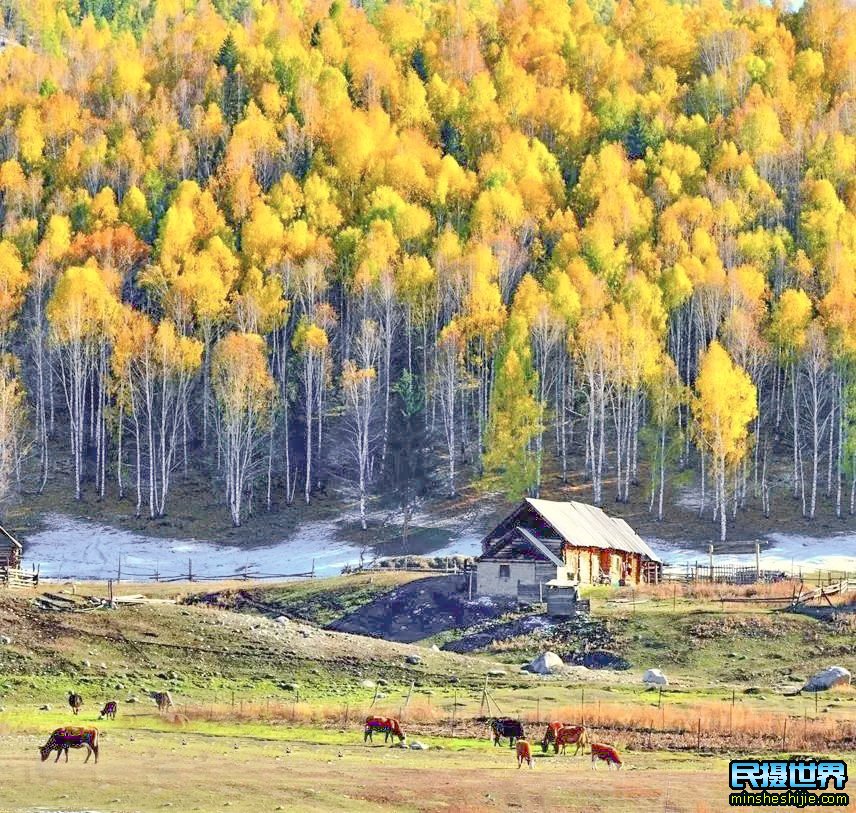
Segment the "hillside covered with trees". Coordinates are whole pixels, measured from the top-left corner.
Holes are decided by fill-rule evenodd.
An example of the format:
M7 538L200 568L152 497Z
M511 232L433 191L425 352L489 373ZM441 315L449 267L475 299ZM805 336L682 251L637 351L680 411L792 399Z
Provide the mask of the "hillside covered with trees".
M40 488L64 460L68 499L118 493L138 515L168 515L176 485L190 470L209 478L236 525L247 515L338 490L358 498L363 522L372 498L393 499L407 518L418 502L472 485L511 496L538 494L544 482L586 481L594 504L634 499L662 517L675 499L674 477L692 475L705 517L724 538L730 518L746 508L768 514L788 499L804 517L853 514L856 495L856 11L844 0L809 0L797 13L756 3L572 0L375 2L358 8L339 0L0 0L5 36L0 61L0 502L9 503L21 487Z

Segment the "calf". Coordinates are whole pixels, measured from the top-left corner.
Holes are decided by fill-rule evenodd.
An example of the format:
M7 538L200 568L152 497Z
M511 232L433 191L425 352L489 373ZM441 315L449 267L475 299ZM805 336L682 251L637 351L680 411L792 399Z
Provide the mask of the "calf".
M530 743L525 740L518 740L516 746L516 752L518 764L518 769L522 766L523 762L526 761L531 770L534 766Z
M57 750L56 763L64 752L68 763L68 752L69 748L87 747L87 754L84 765L94 753L96 764L98 760L98 731L94 728L65 727L54 730L45 745L40 747L41 759L44 763L52 751Z
M564 754L567 745L576 745L574 756L578 754L581 748L584 750L584 747L587 743L587 729L583 726L564 726L556 732L554 745L555 751L558 755L561 746L561 752Z
M611 746L602 744L596 744L591 744L592 766L592 770L596 769L596 763L599 759L606 762L610 771L614 763L619 771L623 763L615 748Z
M117 711L117 701L108 701L103 708L100 713L99 719L106 719L104 718L115 720Z
M74 715L77 716L79 711L83 704L83 699L81 695L73 692L70 692L68 696L68 703L72 710Z

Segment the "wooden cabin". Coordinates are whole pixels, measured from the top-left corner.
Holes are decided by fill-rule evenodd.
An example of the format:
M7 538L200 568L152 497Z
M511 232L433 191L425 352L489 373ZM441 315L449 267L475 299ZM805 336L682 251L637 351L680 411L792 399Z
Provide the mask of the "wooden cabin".
M21 564L22 544L0 525L0 568L8 568L15 569L20 568Z
M621 519L611 517L595 506L572 501L562 502L527 498L482 540L482 553L477 559L477 594L491 596L514 597L526 602L536 595L543 596L547 586L596 583L633 584L660 581L662 562L646 543Z

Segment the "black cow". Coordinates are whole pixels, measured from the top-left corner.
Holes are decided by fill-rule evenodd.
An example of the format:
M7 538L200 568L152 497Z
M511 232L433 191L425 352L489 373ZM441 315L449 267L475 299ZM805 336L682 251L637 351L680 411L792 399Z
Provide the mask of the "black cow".
M68 701L69 705L72 710L74 715L77 716L83 704L83 699L81 695L74 692L70 692L68 696Z
M510 718L494 718L490 722L494 746L501 745L501 738L506 736L509 740L509 747L514 747L515 740L526 738L521 721Z

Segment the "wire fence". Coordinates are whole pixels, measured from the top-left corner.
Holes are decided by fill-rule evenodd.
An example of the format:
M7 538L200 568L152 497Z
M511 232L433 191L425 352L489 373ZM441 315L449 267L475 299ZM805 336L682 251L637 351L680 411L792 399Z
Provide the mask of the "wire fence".
M173 569L163 570L157 565L153 568L130 567L119 559L113 581L119 583L123 581L130 582L207 582L241 580L246 581L277 580L306 578L310 579L316 577L315 561L313 559L311 569L307 571L283 573L272 573L263 571L255 566L248 564L234 572L205 573L194 569L193 560L188 558L186 569L179 570Z

